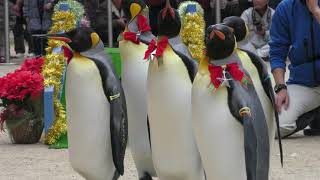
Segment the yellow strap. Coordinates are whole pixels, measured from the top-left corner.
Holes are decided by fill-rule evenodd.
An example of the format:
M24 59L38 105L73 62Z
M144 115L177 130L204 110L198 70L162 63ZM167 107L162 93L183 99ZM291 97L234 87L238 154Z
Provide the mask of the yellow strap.
M243 117L244 115L248 115L251 116L251 109L248 107L244 107L240 109L239 112L240 116Z
M117 94L112 96L109 96L110 100L112 101L120 97L120 93Z

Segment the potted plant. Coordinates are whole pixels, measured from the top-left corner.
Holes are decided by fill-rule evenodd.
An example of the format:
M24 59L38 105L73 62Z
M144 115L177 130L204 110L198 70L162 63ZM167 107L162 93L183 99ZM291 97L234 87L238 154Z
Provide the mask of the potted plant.
M25 60L21 68L13 72L8 74L0 79L0 98L3 103L0 104L3 108L0 113L0 127L3 132L4 128L5 123L8 129L14 143L21 144L26 144L37 143L41 136L43 129L43 117L42 94L44 86L43 83L43 78L40 72L44 61L41 57L36 59L29 59Z

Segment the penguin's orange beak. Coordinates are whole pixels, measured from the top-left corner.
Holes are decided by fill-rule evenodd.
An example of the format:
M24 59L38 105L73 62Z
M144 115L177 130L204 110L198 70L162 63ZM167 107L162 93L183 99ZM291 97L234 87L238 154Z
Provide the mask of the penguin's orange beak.
M169 10L169 12L170 16L174 19L175 18L175 14L173 8L172 8L169 0L167 0L166 3L166 5L164 9L163 8L162 17L163 20L166 16Z
M58 40L68 43L71 43L72 41L71 39L64 34L48 34L45 36L49 39Z
M48 39L58 40L68 43L72 42L69 38L63 37L48 37Z
M225 40L225 36L222 32L217 30L214 30L210 33L209 38L211 41L216 34L220 40Z

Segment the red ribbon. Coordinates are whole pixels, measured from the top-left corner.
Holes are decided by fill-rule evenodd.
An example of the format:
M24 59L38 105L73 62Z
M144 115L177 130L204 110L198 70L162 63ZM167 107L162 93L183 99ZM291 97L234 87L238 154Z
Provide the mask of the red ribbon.
M217 90L217 88L219 88L222 82L221 78L223 78L223 67L219 66L214 66L216 65L209 64L208 69L210 73L211 82ZM232 77L234 79L240 82L242 82L243 78L245 77L245 73L241 70L238 63L232 63L226 65L226 69L225 69Z
M137 19L138 32L124 32L123 35L124 39L127 40L128 40L136 44L139 44L140 42L140 41L139 37L140 33L146 32L151 30L151 28L148 23L148 21L146 17L141 15L139 15L138 14Z
M64 46L63 47L64 56L67 58L67 64L69 64L73 56L73 52L68 48Z
M146 52L145 53L144 59L148 59L151 55L151 53L155 50L156 50L155 57L159 57L163 55L163 53L169 42L168 43L168 38L166 37L162 37L157 43L155 39L154 39L151 41Z

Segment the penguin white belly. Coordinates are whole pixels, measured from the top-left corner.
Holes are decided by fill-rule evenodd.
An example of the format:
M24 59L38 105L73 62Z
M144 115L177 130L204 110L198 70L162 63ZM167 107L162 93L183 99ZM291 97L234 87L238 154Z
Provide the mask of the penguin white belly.
M147 120L147 81L148 69L149 63L143 59L144 57L144 52L148 49L147 45L141 43L138 45L128 41L121 41L119 45L120 52L122 61L122 69L121 82L126 96L128 119L128 126L129 144L134 161L138 171L139 177L143 176L145 172L149 172L151 176L156 176L156 174L153 166L151 150L149 136Z
M245 164L244 143L244 139L243 126L234 118L230 112L228 104L228 94L225 87L221 87L213 93L207 88L207 84L211 81L209 75L202 76L198 74L194 82L192 90L192 101L193 109L192 107L193 126L197 143L201 156L201 157L206 174L207 180L247 180Z
M241 58L241 63L242 61L243 66L249 74L253 82L253 84L257 93L263 108L266 119L267 124L268 126L268 130L270 146L271 150L274 141L275 131L275 121L274 110L271 102L269 97L267 96L265 91L261 83L261 80L260 80L258 71L254 65L252 63L249 57L247 58Z
M158 62L154 61L150 62L148 78L148 110L151 132L152 153L154 165L160 180L204 180L204 175L198 150L196 145L192 128L191 115L191 91L192 85L187 70L182 61L173 51L167 48L163 55L163 64L158 66Z
M72 167L80 174L88 180L112 180L115 170L113 162L112 153L110 129L110 105L104 93L101 79L99 71L94 62L87 60L81 60L73 59L68 66L67 72L66 89L67 109L68 131L69 155Z

